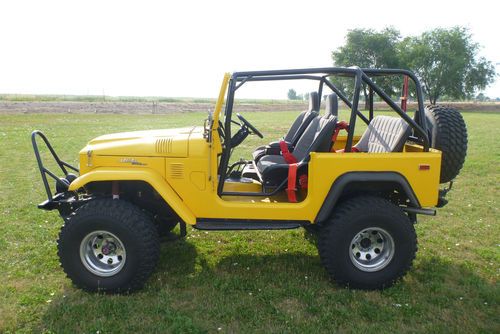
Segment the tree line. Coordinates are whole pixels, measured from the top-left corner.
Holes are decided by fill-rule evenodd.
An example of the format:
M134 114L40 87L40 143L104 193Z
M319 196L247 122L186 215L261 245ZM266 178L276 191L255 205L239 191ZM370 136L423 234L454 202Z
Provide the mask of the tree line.
M349 30L345 38L345 43L333 51L331 55L334 66L339 67L358 66L362 68L396 68L409 69L415 72L420 81L425 95L431 104L435 104L437 100L443 97L455 100L469 99L492 83L496 77L495 68L492 62L479 55L481 46L473 40L471 33L467 28L459 26L447 29L438 28L424 32L420 35L403 37L399 31L391 26L379 31L371 29L357 29ZM395 77L382 77L373 79L387 93L392 96L400 94L402 79ZM351 78L333 78L332 81L349 95L352 94L353 83ZM296 93L289 91L288 97L291 99L299 97ZM363 90L366 102L368 93L365 86ZM410 95L414 95L414 90L410 85Z

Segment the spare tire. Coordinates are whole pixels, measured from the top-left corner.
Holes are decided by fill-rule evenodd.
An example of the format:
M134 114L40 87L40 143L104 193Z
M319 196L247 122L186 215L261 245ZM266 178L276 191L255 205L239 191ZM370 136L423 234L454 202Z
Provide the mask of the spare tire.
M441 151L442 155L440 183L444 183L449 182L455 178L459 173L464 163L467 151L467 129L463 117L456 109L448 107L436 105L430 105L425 108L425 112L427 120L430 143L431 147Z

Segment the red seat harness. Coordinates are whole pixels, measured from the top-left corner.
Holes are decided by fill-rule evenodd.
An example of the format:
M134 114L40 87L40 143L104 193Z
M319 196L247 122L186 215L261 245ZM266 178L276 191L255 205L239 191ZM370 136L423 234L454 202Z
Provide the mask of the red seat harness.
M279 143L280 148L282 155L287 163L290 164L298 163L297 162L297 160L294 155L290 152L289 151L287 142L286 142L282 140Z
M288 186L286 190L289 202L295 203L297 202L296 193L297 189L296 184L298 165L296 157L290 152L288 148L288 144L284 141L280 141L279 144L282 155L289 166L288 171ZM304 175L303 176L308 177ZM302 180L302 175L301 177Z
M349 124L348 123L344 121L341 121L337 123L336 126L334 133L332 137L332 147L331 152L336 153L344 153L345 151L344 149L336 150L333 149L333 146L337 138L339 133L342 130L346 130L347 132L349 128ZM351 152L361 152L356 147L352 147L351 150Z
M349 127L349 125L348 123L344 121L341 121L337 123L336 126L334 133L332 137L332 143L335 143L336 140L340 131L341 130L345 130L347 131Z
M289 164L288 175L288 186L286 190L289 202L295 203L297 202L296 193L297 190L296 185L296 177L297 173L298 165L297 163L291 163L293 164Z

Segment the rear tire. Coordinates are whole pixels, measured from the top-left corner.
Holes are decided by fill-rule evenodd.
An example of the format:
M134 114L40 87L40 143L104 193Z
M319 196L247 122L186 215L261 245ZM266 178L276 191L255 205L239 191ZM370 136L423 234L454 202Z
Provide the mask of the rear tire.
M456 109L437 105L432 105L425 108L425 113L427 118L430 135L431 147L435 148L442 151L442 155L440 183L447 183L454 179L459 173L464 163L467 151L467 131L465 123L461 114Z
M115 292L127 292L140 289L153 271L158 261L160 246L157 230L150 218L137 207L125 201L106 199L92 201L78 209L65 223L60 232L58 242L58 253L63 270L77 287L90 291Z
M321 261L331 278L340 285L360 289L379 289L386 288L392 285L410 269L417 250L417 240L414 228L408 217L399 207L384 199L372 196L359 196L347 200L338 205L331 219L323 225L318 237L318 248Z

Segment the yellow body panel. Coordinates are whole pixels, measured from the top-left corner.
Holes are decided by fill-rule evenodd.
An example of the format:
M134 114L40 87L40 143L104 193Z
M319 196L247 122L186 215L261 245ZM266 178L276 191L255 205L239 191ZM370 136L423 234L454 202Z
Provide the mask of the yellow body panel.
M206 158L168 158L166 162L166 181L160 173L144 167L122 168L111 167L98 168L82 176L71 184L70 190L77 190L88 182L114 180L142 180L149 183L155 189L186 223L195 224L195 217L212 218L303 220L313 222L332 184L340 176L351 171L394 171L406 177L421 205L429 207L436 205L438 193L437 181L439 176L441 152L429 152L427 153L398 153L377 154L355 153L348 154L332 153L312 153L309 165L309 188L304 200L298 203L288 203L284 193L273 198L233 196L220 198L212 187L204 186L209 184ZM254 192L260 190L258 183L244 184L234 184L228 183L225 190ZM419 164L429 164L430 170L419 170ZM391 165L387 165L389 154Z
M440 172L441 153L437 151L436 152L416 153L352 153L348 154L330 153L312 153L309 168L309 186L311 190L309 196L314 190L314 195L325 196L336 177L346 173L356 171L379 172L395 172L404 176L408 181L421 205L425 207L436 206L438 198L438 183ZM430 165L430 170L419 170L420 165Z
M148 157L126 156L108 156L94 155L91 159L91 167L86 164L81 164L80 171L83 176L90 171L95 168L110 167L116 167L125 169L133 171L137 169L145 169L145 168L154 170L157 173L163 178L165 177L165 158L161 157Z
M95 169L88 173L81 176L72 182L68 190L71 191L76 191L91 182L106 181L144 181L150 184L162 197L179 216L184 221L188 224L195 224L195 217L186 205L184 205L182 200L161 175L155 171L147 168L138 168L134 169L126 168L102 167Z
M300 203L289 203L284 191L277 195L269 198L253 196L229 196L219 197L217 193L218 178L217 173L219 158L222 148L217 128L230 75L226 73L213 116L213 125L211 129L211 141L208 141L202 127L193 127L180 129L131 132L98 137L90 142L80 153L80 166L81 176L71 183L69 191L77 191L90 182L121 180L140 180L149 183L163 198L185 223L194 225L198 218L297 220L309 221L313 223L332 185L340 176L350 172L393 172L401 174L406 178L423 208L437 205L441 158L441 152L434 150L425 153L420 145L407 144L402 153L312 153L309 164L308 189L299 193ZM224 191L253 192L261 191L260 182L245 183L225 182ZM344 148L346 136L337 138L334 149Z
M127 132L107 135L98 137L89 142L93 150L98 151L100 155L128 156L157 156L188 157L188 151L187 142L191 133L196 127L192 127L185 128ZM87 150L83 150L87 153Z
M340 150L344 148L346 144L347 138L347 136L338 136L334 144L333 149L334 150ZM359 140L361 136L354 136L353 139L353 146Z
M208 188L202 192L198 191L193 184L181 179L170 178L167 171L167 180L197 217L214 218L298 220L305 220L313 222L332 184L340 176L351 171L395 172L405 176L422 206L436 206L438 195L438 184L441 156L440 152L430 152L428 153L399 153L377 154L355 153L350 154L330 153L312 153L309 165L309 185L307 195L303 201L298 203L288 203L284 192L279 196L270 198L238 196L227 196L221 199L214 190ZM172 163L183 163L186 172L198 169L203 159L191 159L173 159ZM237 189L235 185L225 184L226 191L235 190L253 192L258 191L256 184L240 184ZM420 164L427 164L432 167L428 170L419 170Z

